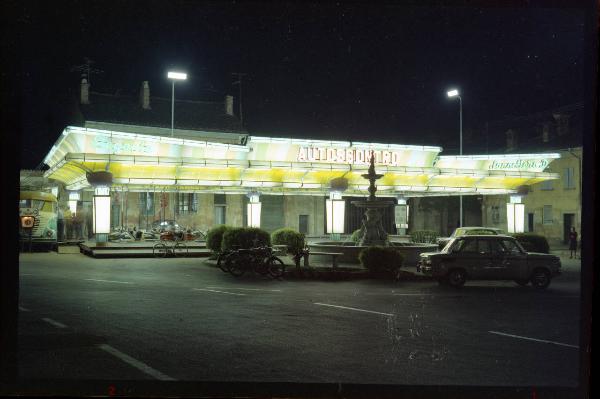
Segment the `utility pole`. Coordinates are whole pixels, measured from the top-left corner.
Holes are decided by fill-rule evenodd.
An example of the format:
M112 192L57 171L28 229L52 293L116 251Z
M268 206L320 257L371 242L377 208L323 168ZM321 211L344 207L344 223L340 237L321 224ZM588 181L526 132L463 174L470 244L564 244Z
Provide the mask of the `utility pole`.
M239 114L241 127L243 128L243 122L242 101L242 80L243 76L247 75L246 73L236 72L235 72L231 75L237 76L238 80L232 83L235 85L235 84L239 84Z
M78 65L71 68L70 72L81 72L81 76L86 78L88 83L91 87L91 80L90 78L91 74L100 74L105 71L95 68L93 68L90 66L96 62L87 57L84 57L84 64Z

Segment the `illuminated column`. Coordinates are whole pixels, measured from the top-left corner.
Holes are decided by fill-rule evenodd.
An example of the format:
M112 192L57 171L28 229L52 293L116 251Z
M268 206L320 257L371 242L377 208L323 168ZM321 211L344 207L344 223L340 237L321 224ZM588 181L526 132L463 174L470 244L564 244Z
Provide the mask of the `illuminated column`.
M330 191L330 198L326 200L326 232L331 235L333 240L339 239L339 235L344 233L345 207L345 200L342 199L342 193L338 191Z
M521 203L522 195L510 195L510 201L507 205L507 233L520 233L524 232L524 204Z
M407 200L402 194L398 198L398 203L395 208L395 222L398 235L405 235L408 225L409 205L407 204Z
M112 184L112 174L109 172L93 172L87 174L87 180L95 188L93 199L93 232L95 235L95 240L98 245L105 245L108 240L108 236L110 232L110 214L111 206L110 187Z
M247 205L247 226L252 227L260 228L261 214L261 204L259 200L260 193L256 192L251 192L248 194L249 202Z

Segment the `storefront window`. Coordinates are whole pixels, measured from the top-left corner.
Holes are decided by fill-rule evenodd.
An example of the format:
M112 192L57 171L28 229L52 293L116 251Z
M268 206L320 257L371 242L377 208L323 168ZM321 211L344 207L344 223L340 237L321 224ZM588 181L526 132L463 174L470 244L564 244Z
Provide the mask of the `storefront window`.
M195 193L178 193L176 197L177 203L177 210L179 215L183 214L196 213L198 208L198 195Z

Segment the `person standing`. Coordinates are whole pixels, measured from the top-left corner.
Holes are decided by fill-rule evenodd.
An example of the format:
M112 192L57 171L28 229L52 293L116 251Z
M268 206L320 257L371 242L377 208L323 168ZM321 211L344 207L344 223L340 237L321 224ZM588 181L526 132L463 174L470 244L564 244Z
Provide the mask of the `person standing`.
M64 239L64 217L62 204L58 206L57 217L57 241L61 243Z
M577 241L578 235L575 229L575 227L571 227L571 231L569 233L569 242L570 258L573 258L574 255L576 259L577 249Z

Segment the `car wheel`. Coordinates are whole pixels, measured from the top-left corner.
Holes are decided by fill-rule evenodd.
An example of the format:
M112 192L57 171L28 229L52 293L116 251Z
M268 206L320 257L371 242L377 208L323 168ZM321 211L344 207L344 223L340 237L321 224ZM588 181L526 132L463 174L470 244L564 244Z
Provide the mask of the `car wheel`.
M518 279L514 280L516 283L522 286L527 286L529 284L529 280L525 279Z
M548 287L551 281L551 277L549 272L545 269L538 268L534 270L530 279L532 286L538 289L544 289Z
M464 270L460 269L454 269L449 272L447 276L447 281L450 286L458 288L464 285L466 281L466 274Z

